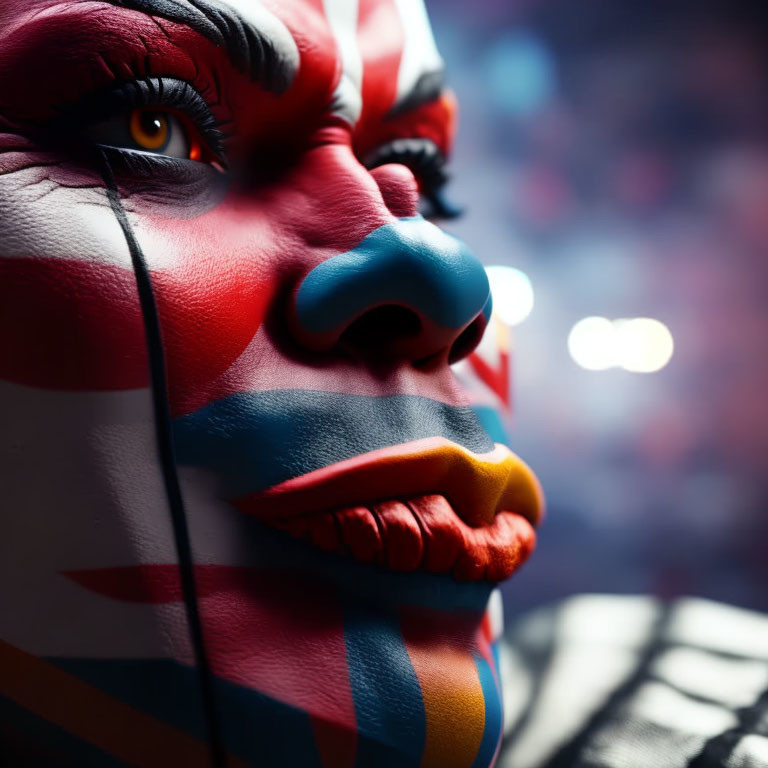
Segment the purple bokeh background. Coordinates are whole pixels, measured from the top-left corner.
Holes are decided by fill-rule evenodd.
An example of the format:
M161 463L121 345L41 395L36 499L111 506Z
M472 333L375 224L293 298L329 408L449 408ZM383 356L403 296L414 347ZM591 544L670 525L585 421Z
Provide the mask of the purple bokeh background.
M453 163L452 199L467 206L465 218L449 227L471 245L486 264L507 264L526 271L535 289L535 310L514 332L515 421L512 447L535 468L547 493L549 512L534 559L504 588L510 614L577 592L650 593L663 596L694 594L768 611L768 53L768 8L757 3L614 0L427 0L435 34L461 107L458 143ZM667 325L675 338L675 353L667 368L652 374L581 370L568 355L567 336L575 321L590 315L657 318Z

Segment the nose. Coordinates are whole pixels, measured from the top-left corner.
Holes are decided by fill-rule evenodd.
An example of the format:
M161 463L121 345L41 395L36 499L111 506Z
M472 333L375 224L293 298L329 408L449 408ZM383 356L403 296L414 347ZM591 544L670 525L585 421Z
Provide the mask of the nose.
M325 351L340 347L357 355L403 359L416 363L445 352L450 363L468 355L479 341L487 323L491 307L489 283L483 265L462 242L419 216L397 219L376 229L351 250L332 257L318 265L303 279L294 297L294 328L301 343L312 350Z

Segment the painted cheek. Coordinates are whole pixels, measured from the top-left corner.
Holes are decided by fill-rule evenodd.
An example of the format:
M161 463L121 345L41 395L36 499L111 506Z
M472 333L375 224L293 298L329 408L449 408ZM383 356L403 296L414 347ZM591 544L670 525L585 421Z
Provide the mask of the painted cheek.
M151 268L161 252L163 261L173 266L166 268L160 265L151 272L162 329L168 372L171 408L174 416L187 412L189 403L204 401L214 395L218 380L244 351L260 327L270 301L274 294L275 278L265 267L267 259L259 259L251 242L260 240L256 235L246 239L244 230L229 226L228 219L215 211L192 221L158 221L142 225L139 237Z
M148 386L148 373L143 329L133 272L122 267L91 262L60 259L0 258L0 377L15 382L50 389L73 390L107 390L130 389Z

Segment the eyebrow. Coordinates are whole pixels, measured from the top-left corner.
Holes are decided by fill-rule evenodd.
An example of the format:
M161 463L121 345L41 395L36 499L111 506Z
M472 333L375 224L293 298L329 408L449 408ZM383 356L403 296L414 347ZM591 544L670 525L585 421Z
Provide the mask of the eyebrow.
M298 69L299 53L293 37L279 19L254 0L245 0L260 24L247 20L231 6L209 0L103 0L112 5L138 11L187 26L205 37L216 45L225 48L235 67L249 75L251 79L260 81L267 90L278 94L284 92L290 85Z
M445 71L441 69L421 74L411 90L393 106L387 114L387 118L393 118L416 109L420 106L434 101L439 98L445 85Z

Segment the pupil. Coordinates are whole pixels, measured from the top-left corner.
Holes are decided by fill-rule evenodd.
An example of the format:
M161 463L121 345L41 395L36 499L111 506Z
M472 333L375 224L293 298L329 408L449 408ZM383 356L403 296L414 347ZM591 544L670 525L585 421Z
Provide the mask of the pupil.
M155 136L163 130L163 123L161 117L156 113L149 112L142 115L142 130L149 136Z

